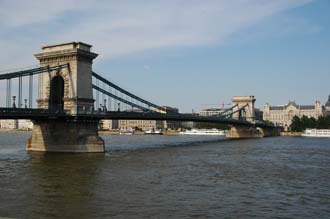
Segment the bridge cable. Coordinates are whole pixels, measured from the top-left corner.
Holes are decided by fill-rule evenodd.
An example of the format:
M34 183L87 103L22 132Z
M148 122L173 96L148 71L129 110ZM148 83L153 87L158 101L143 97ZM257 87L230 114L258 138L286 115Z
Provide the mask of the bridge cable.
M232 112L233 108L237 107L239 105L237 104L236 104L230 108L225 110L226 111L221 112L221 113L210 116L211 117L226 117L231 114L229 113Z
M157 109L159 110L163 110L165 111L163 107L159 106L141 98L123 89L117 85L104 78L98 74L94 72L92 72L92 75L113 88L114 88L119 91L126 95L131 97L147 105Z
M6 99L6 107L9 107L7 108L11 107L11 79L7 79L7 84Z
M111 98L112 97L108 96L108 110L111 111ZM108 92L111 93L111 87L108 87Z
M108 92L109 91L104 90L101 88L95 85L92 85L93 89L100 91L100 92L106 94L104 95L110 96L116 100L132 106L142 110L145 111L150 111L150 110L146 108L139 105L135 104L120 97ZM120 102L118 106L119 108L120 106Z
M33 77L32 73L29 77L29 108L32 108L33 91Z
M234 111L231 113L229 114L232 115L245 109L246 106L247 108L248 104L247 104L245 105L244 106L240 108L235 111Z
M36 68L20 71L16 72L12 72L3 74L0 74L0 80L2 80L14 78L26 76L43 73L61 69L64 68L69 67L69 64L60 64L62 65L52 66L47 66Z
M95 109L98 110L99 108L99 92L100 91L96 90L96 105ZM96 77L96 85L98 88L99 84L99 81Z
M19 76L19 80L18 95L18 108L21 108L22 106L22 76Z
M103 103L103 108L107 106L105 106L106 104L105 94L103 92L102 94L102 98L101 96L102 100L101 102ZM106 84L102 83L102 87L105 91L105 85Z

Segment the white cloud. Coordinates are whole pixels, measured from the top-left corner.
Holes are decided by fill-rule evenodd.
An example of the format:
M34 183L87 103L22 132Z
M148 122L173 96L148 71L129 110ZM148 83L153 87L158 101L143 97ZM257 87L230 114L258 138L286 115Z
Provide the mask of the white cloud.
M5 27L13 28L17 27L17 28L21 27L25 25L38 24L46 23L62 15L62 14L71 10L84 9L86 10L91 4L86 1L70 0L58 0L54 1L50 0L36 0L30 1L6 0L2 0L0 3L1 4L0 11L0 26Z
M276 15L284 11L306 4L312 0L278 0L274 1L262 0L206 0L202 1L190 0L153 1L149 0L143 1L130 0L124 1L86 1L63 0L51 1L42 0L28 1L16 1L2 0L0 10L0 46L4 52L0 56L0 66L27 64L33 60L32 54L36 52L44 44L57 43L67 41L82 41L94 45L94 50L101 55L99 59L106 59L144 51L150 49L155 49L171 47L190 47L223 43L234 34L261 22L266 18Z

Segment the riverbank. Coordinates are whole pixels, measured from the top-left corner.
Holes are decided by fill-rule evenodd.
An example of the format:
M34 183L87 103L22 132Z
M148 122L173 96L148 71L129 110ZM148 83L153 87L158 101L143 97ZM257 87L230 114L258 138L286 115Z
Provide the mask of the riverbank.
M30 133L33 131L31 130L16 130L4 129L0 129L0 133ZM101 130L100 129L99 134L108 135L120 135L120 131L116 130ZM175 135L179 135L179 133L178 131L174 131L170 130L171 131L163 131L162 134L164 135L168 135L172 136ZM138 135L143 135L146 133L143 131L135 131L131 134Z
M4 129L0 129L0 133L30 133L33 131L31 130L16 130Z
M120 135L120 131L118 130L103 130L98 132L100 133L98 134L109 135ZM169 130L167 131L160 132L163 134L161 135L167 135L172 136L181 134L177 131ZM147 134L143 131L135 131L131 134L138 135L144 135Z
M304 132L281 132L280 134L281 136L296 137L301 137L303 133Z

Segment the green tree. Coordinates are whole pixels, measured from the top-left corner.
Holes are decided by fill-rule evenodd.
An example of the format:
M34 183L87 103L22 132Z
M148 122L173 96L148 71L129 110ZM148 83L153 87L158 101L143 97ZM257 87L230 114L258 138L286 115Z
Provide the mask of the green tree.
M317 124L317 120L313 117L311 117L310 120L309 127L306 128L316 128Z
M294 116L292 120L292 123L290 127L292 131L299 131L299 132L309 128L326 129L330 129L330 116L323 117L319 117L317 120L314 118L313 117L309 118L308 117L304 115L302 118L297 117L299 116Z
M273 122L268 120L263 121L268 125L275 126Z
M309 118L308 117L304 115L301 119L301 125L303 129L310 128L316 128L317 124L317 120L314 118L313 117Z
M329 115L326 117L325 118L327 125L327 129L330 129L330 115Z
M329 128L329 123L327 123L327 121L326 117L319 117L317 121L317 125L316 128L321 129L325 129Z
M290 126L291 131L299 132L303 131L304 128L303 128L301 119L297 116L294 116L292 120L292 122Z

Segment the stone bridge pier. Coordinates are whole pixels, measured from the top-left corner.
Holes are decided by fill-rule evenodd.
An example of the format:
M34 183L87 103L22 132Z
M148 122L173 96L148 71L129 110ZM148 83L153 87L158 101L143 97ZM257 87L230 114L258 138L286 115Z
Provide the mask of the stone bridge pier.
M227 138L234 139L254 138L259 138L276 136L280 136L280 134L281 130L278 128L262 127L250 126L252 127L240 126L232 126L226 135Z
M235 139L246 138L259 138L273 136L278 136L280 133L278 129L271 128L269 127L247 126L231 126L231 127L227 134L226 135L227 138ZM254 123L256 122L255 119L256 118L255 113L255 106L254 104L256 100L253 96L236 96L232 98L232 103L234 107L232 111L237 112L233 114L233 119L244 119L249 122ZM244 110L240 111L237 111L242 108L244 107Z
M233 108L233 112L235 112L232 117L234 119L244 119L250 122L255 122L255 110L254 106L255 100L254 96L236 96L232 98L232 105L236 107ZM226 135L227 138L239 139L240 138L255 138L262 137L260 132L259 131L259 130L254 127L250 126L231 126L231 127L227 134ZM242 108L244 107L244 109L240 111L238 110Z
M253 138L260 138L264 137L262 132L257 128L255 127L237 126L232 126L228 132L227 131L226 137L232 139L236 139Z
M40 62L40 67L49 66L56 66L60 64L69 64L69 66L60 70L53 71L39 75L39 89L38 108L47 109L57 112L64 112L76 119L69 118L65 117L60 119L38 120L33 121L34 125L32 136L29 140L26 147L28 151L74 152L104 152L104 142L98 135L98 120L79 120L79 117L75 117L79 111L83 109L87 111L93 110L94 104L92 85L92 66L93 60L97 57L96 53L91 52L91 45L79 42L72 42L61 44L44 46L41 53L35 55Z

